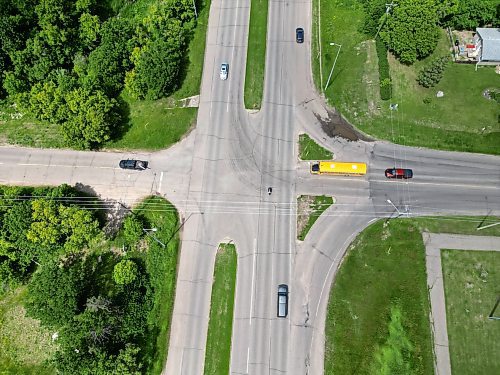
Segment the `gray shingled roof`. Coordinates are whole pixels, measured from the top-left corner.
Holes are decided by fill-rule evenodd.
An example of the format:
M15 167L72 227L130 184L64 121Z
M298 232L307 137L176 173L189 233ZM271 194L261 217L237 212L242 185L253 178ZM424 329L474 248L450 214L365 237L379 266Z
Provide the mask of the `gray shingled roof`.
M500 61L500 28L477 28L476 31L482 39L482 45L481 60L494 61Z

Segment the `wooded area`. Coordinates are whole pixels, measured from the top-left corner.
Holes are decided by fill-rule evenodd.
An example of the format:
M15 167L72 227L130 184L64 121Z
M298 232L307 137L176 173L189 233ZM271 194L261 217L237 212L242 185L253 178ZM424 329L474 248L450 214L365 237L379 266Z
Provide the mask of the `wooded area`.
M116 136L127 115L126 105L119 95L124 91L135 99L156 99L170 95L179 85L186 55L186 47L196 24L192 0L177 0L151 1L145 17L122 17L114 12L108 3L95 0L38 0L34 2L25 0L0 0L0 95L21 110L30 113L40 120L58 124L69 146L83 149L96 148Z

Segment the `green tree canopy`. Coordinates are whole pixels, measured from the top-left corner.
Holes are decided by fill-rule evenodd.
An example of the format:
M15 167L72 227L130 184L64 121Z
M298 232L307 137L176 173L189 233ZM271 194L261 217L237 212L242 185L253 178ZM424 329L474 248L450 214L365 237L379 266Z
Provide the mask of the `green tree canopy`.
M381 38L389 48L398 58L403 64L413 64L417 59L421 59L431 54L435 49L439 35L439 29L437 25L439 20L438 12L441 8L437 5L436 0L422 0L418 1L410 0L400 0L397 5L392 9L392 13L387 18L380 34Z
M116 283L120 285L126 285L131 283L137 278L138 274L138 269L137 265L134 261L130 260L122 260L114 266L113 274L113 278Z
M88 283L91 272L86 265L81 256L73 256L63 264L56 260L50 262L46 262L33 276L28 285L28 302L26 306L28 314L33 317L40 320L45 326L58 328L64 325L73 318L73 316L82 310L86 296Z

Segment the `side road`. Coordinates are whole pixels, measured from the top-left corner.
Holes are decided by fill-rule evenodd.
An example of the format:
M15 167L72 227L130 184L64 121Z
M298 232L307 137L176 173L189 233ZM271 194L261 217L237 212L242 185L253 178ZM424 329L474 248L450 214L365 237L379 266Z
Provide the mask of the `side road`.
M435 370L435 374L440 375L451 375L451 368L447 330L446 311L444 288L441 259L441 249L471 250L488 251L500 251L500 241L498 237L476 236L452 234L436 234L424 232L422 235L426 249L426 257L427 281L430 295L431 307L431 315L430 319L434 340L434 349L436 357Z

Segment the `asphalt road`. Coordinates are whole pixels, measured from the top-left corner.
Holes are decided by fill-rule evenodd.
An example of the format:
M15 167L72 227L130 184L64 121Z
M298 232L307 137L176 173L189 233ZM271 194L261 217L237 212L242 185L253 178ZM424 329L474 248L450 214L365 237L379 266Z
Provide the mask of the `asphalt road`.
M238 266L231 360L231 374L321 374L323 370L324 328L327 300L331 284L346 248L355 236L371 222L382 217L461 214L500 215L500 157L445 152L399 146L384 142L356 141L328 137L320 128L330 112L313 89L310 70L311 2L269 2L269 8L264 102L260 113L250 113L243 109L243 101L249 10L250 0L214 0L211 5L197 127L186 139L168 150L151 154L100 153L63 150L40 150L12 147L0 148L0 183L29 185L71 183L95 192L103 198L132 204L145 195L160 194L175 203L183 218L182 245L168 359L164 373L180 375L202 374L203 370L215 252L220 241L234 241L238 252ZM298 162L297 137L302 130L308 132L316 141L333 151L338 160L367 162L369 173L363 177L335 177L311 176L308 162ZM296 241L296 197L302 194L323 194L335 196L336 201L315 224L304 242ZM289 284L290 299L289 316L285 319L277 318L277 285ZM392 166L413 168L415 175L411 181L391 181L384 177L383 170ZM149 160L151 169L141 172L119 170L117 161L128 157ZM229 78L225 82L218 79L221 62L229 62ZM295 27L305 28L305 44L295 43ZM273 187L272 195L267 194L267 187Z

